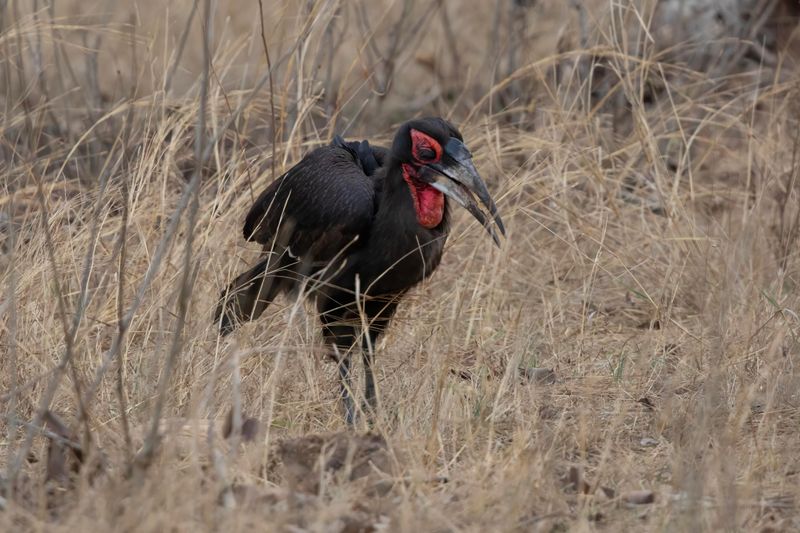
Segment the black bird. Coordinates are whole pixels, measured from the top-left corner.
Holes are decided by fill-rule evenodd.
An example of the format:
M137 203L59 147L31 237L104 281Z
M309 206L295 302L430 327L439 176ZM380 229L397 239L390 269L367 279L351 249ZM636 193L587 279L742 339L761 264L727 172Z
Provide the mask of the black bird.
M474 165L459 130L442 118L425 118L404 123L397 132L390 150L370 145L367 141L347 142L337 136L330 145L315 149L263 191L247 214L243 230L245 239L264 245L264 256L256 266L235 278L223 293L214 318L224 336L243 321L256 319L280 293L296 293L304 286L306 294L316 299L325 342L331 346L339 367L346 422L353 423L355 413L350 384L351 353L360 342L365 369L365 397L370 409L377 407L372 368L373 348L390 321L403 294L432 273L439 264L449 229L448 197L469 211L486 229L499 246L499 239L490 219L475 202L474 194L486 208L501 234L506 234L497 209Z

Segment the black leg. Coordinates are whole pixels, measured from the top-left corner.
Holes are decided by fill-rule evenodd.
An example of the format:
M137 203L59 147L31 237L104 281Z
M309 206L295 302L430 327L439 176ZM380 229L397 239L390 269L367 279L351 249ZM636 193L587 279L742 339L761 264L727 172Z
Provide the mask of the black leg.
M378 336L370 333L371 337L369 343L365 336L362 346L362 353L364 366L365 380L365 387L364 391L365 397L364 411L369 413L374 417L377 412L377 398L374 379L373 368L375 342Z
M330 348L330 354L337 363L340 380L340 400L343 407L346 424L351 427L355 424L356 408L353 396L351 361L352 346L356 339L353 327L341 323L341 318L336 314L329 313L322 309L320 316L323 325L323 332L325 340Z
M378 316L383 312L387 316L371 320L368 332L362 335L361 328L353 326L354 318L349 316L344 317L322 310L321 319L323 323L325 340L333 347L333 352L337 361L341 383L341 392L340 396L344 407L346 423L350 426L354 426L356 415L356 406L353 396L351 363L351 356L361 336L363 364L364 362L364 393L363 412L367 414L367 418L374 418L378 408L378 402L373 369L373 355L376 344L385 327L386 323L393 313L394 307L388 308L382 303L382 307L373 313L371 309L366 309L367 317Z
M374 377L372 368L371 357L365 357L365 393L366 407L370 410L374 412L377 410L377 396L375 390Z
M355 406L352 395L351 363L349 354L343 355L339 354L337 349L339 376L340 374L340 396L344 410L345 420L348 426L353 426L355 421Z

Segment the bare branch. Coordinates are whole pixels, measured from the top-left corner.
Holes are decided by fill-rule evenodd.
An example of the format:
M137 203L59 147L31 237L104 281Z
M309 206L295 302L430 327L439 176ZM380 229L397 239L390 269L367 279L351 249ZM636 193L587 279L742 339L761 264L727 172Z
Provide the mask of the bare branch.
M275 171L277 143L276 138L276 118L274 100L274 90L272 69L269 51L265 35L263 5L263 0L258 0L259 8L260 34L265 57L267 62L270 96L271 129L272 145L271 168L271 178L275 180Z

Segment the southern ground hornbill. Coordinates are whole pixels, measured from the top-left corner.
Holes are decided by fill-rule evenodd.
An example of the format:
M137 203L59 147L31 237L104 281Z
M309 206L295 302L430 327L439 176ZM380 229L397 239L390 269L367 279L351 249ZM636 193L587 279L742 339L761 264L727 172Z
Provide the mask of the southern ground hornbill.
M365 367L365 397L370 409L377 407L372 368L374 345L389 323L403 294L437 269L449 229L448 197L469 211L500 244L491 219L503 235L505 230L495 205L475 167L458 129L442 118L425 118L404 123L396 134L391 149L370 146L367 141L347 142L337 136L330 145L317 148L272 184L259 196L247 215L243 230L245 239L264 245L264 256L256 266L235 278L223 293L214 317L223 335L230 333L239 323L257 318L280 293L296 294L300 291L316 300L326 344L330 345L338 362L346 420L352 424L355 414L350 378L351 354L360 343ZM487 208L489 216L478 206L473 195Z

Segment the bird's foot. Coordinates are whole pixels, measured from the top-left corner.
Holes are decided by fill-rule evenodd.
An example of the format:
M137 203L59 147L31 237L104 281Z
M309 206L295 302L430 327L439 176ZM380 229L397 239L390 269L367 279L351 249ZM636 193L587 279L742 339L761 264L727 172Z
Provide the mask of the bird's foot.
M343 398L343 405L346 425L351 428L355 426L356 417L356 413L355 404L349 396L347 398Z

